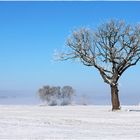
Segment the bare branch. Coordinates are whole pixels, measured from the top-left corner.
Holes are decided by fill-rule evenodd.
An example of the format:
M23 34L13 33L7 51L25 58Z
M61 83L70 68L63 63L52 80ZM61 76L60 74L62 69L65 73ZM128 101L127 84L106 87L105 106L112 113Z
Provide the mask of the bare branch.
M67 45L69 49L70 47L69 53L64 53L62 58L60 59L64 60L78 58L84 65L88 66L92 66L96 68L100 73L102 77L105 82L111 85L116 84L118 80L124 71L130 67L136 65L137 63L140 59L140 26L133 27L129 25L127 25L122 21L118 21L112 20L102 25L95 31L94 31L90 29L83 28L77 31L73 32L71 37L67 40Z

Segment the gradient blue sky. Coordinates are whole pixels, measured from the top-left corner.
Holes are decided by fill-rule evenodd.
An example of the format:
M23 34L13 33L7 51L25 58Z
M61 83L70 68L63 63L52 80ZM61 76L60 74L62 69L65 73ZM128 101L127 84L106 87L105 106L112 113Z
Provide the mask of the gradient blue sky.
M87 26L92 28L96 27L103 22L113 18L118 19L122 19L131 24L140 23L140 2L0 2L0 90L24 90L26 91L30 90L37 91L39 87L46 84L53 85L72 85L80 94L92 93L96 96L101 96L105 95L109 96L110 92L109 86L104 83L96 69L83 66L82 64L69 61L63 62L53 62L53 54L55 49L60 50L64 48L66 39L70 34L72 30L83 26ZM137 66L130 69L123 75L120 81L120 93L124 102L130 96L134 97L140 100L140 62Z

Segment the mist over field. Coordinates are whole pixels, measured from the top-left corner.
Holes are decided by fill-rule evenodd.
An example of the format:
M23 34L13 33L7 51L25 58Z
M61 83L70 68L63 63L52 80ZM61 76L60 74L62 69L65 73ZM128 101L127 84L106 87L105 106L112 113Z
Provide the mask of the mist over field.
M12 91L1 90L0 93L0 104L3 105L36 105L43 104L43 102L39 99L38 92L36 91L16 91L12 90ZM87 92L82 92L78 93L75 93L74 99L73 100L73 104L78 104L95 105L109 105L111 104L110 97L110 93L102 94L94 94L90 92L86 93ZM140 102L140 100L138 96L128 95L124 95L120 94L121 103L124 105L138 105Z
M39 99L36 92L32 91L0 91L0 104L10 105L14 104L12 105L19 105L17 104L22 105L22 104L25 105L23 104L28 105L39 104Z

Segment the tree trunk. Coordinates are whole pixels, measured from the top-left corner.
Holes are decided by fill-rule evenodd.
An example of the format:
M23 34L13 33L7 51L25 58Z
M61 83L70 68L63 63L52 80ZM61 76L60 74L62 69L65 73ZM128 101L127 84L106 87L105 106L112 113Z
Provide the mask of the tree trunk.
M116 110L120 110L120 105L118 91L119 91L118 88L117 84L113 85L109 85L111 86L111 95L112 107L112 111Z

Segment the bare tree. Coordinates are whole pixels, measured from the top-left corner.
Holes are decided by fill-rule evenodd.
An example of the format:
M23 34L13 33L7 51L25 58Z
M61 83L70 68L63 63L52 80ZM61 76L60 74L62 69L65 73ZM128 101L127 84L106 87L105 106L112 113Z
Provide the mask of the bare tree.
M60 94L60 87L51 87L49 91L50 99L49 105L54 106L54 105L58 105L58 101Z
M98 27L96 31L93 31L90 29L83 28L77 31L73 32L71 37L67 39L67 45L69 49L68 53L64 52L65 53L61 53L61 60L74 59L78 58L84 65L94 67L98 70L105 83L109 84L111 89L112 110L118 110L120 109L120 105L118 93L118 81L121 76L128 68L137 64L137 63L140 59L140 26L138 26L138 25L134 27L129 25L126 25L125 22L121 21L112 20Z
M39 96L41 100L46 102L47 104L52 106L57 105L66 105L71 104L72 98L72 97L74 94L74 89L70 86L65 86L62 88L58 86L59 87L52 86L51 88L48 84L47 86L42 86L44 87L40 88L38 92L39 92Z
M39 89L39 96L42 101L44 101L49 105L54 106L52 105L57 105L58 104L58 100L60 95L60 87L50 87L48 84L47 86L43 86L43 87Z
M61 90L61 98L62 100L61 105L66 105L71 104L72 100L72 97L74 93L74 89L70 86L64 86Z
M50 87L47 85L48 86L44 86L38 90L39 96L42 101L46 101L49 102L49 91Z

